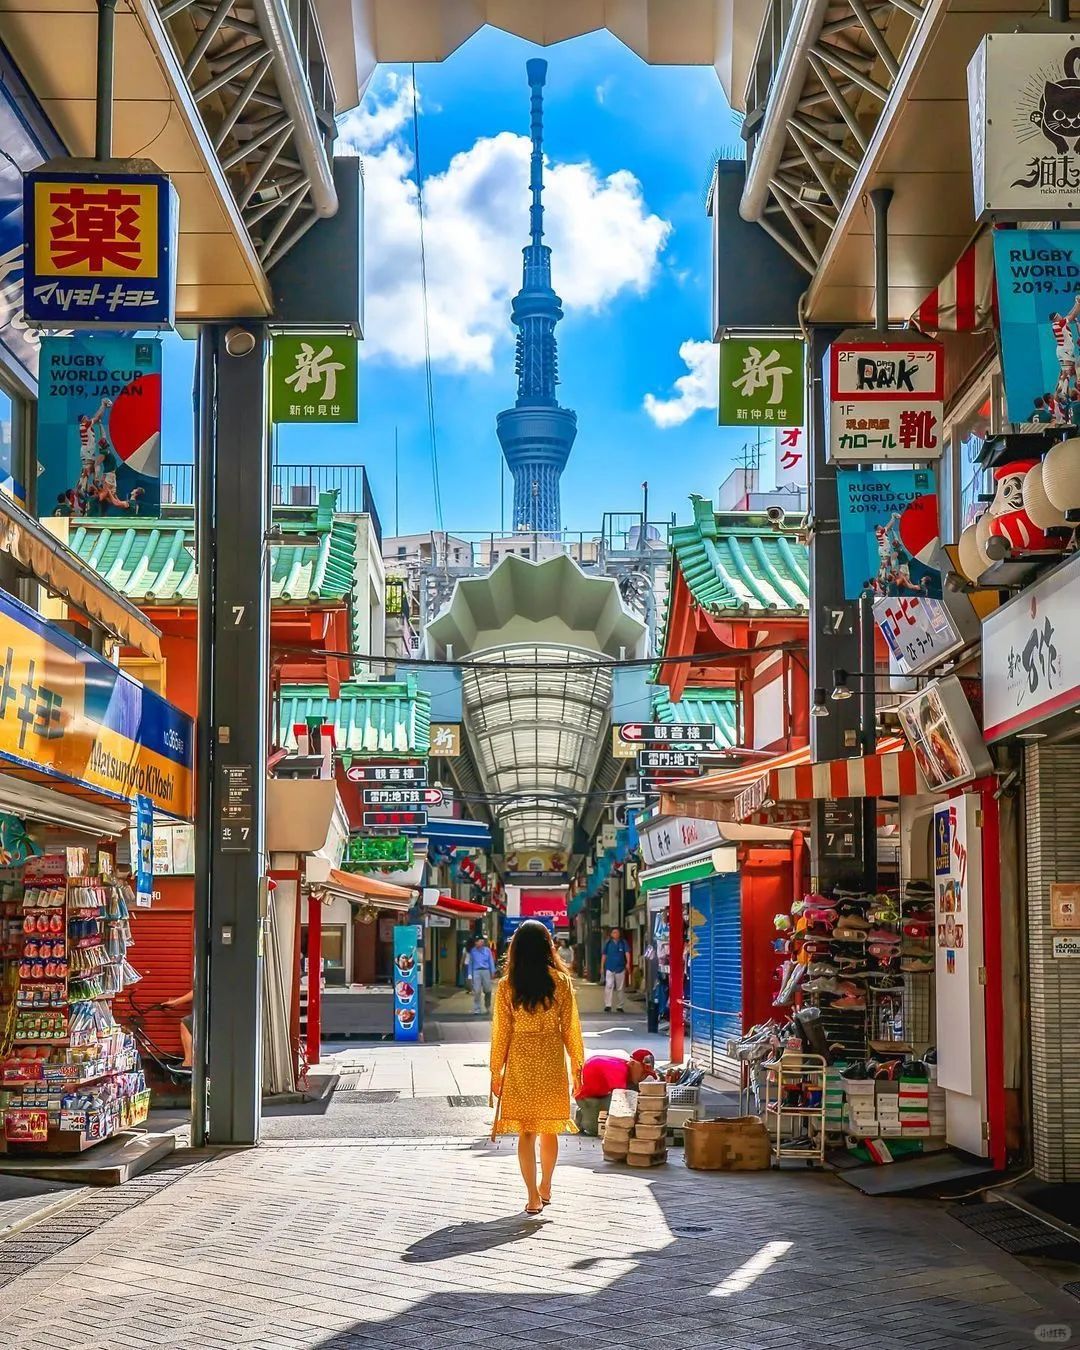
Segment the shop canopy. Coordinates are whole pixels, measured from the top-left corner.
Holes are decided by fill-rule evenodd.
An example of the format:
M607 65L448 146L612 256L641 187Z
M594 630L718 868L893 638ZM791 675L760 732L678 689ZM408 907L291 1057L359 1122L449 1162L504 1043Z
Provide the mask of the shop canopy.
M981 331L991 325L996 311L996 301L992 230L984 229L968 245L958 260L938 285L928 294L910 320L920 330L930 333L969 333Z
M794 829L784 827L749 825L731 821L719 822L723 843L719 846L639 872L639 886L644 893L689 883L734 870L735 854L734 846L741 844L778 844L789 843L795 835Z
M326 894L341 896L355 903L369 904L381 909L405 912L412 908L416 898L415 890L400 886L366 875L355 874L332 868L327 880L313 888Z
M470 919L481 918L489 912L490 906L444 895L440 897L434 906L425 906L424 913L436 913L453 918L463 918Z
M928 790L919 774L914 755L900 736L881 739L874 755L812 764L808 747L721 774L712 775L667 788L660 804L664 815L683 815L721 821L741 820L768 805L786 801L914 795Z

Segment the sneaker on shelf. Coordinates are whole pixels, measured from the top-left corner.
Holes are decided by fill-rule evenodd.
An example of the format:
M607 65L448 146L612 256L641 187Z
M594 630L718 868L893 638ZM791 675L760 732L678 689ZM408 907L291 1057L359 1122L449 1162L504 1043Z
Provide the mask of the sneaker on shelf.
M807 981L802 987L804 991L813 994L836 994L840 992L840 983L834 978L821 977Z
M865 997L861 995L856 996L838 998L834 1000L831 1006L833 1010L845 1011L865 1011L866 1006Z
M894 929L884 928L875 928L870 930L867 936L869 941L880 943L889 943L899 945L901 941L901 936L899 932Z

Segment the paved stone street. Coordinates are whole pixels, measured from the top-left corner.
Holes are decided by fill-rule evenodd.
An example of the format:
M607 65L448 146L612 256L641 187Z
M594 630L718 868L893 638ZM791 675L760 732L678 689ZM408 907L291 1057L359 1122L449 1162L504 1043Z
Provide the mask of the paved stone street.
M282 1141L209 1159L9 1283L0 1299L0 1344L13 1350L251 1347L279 1350L321 1347L580 1346L748 1350L758 1347L1032 1347L1047 1337L1047 1326L1080 1332L1074 1302L925 1202L867 1200L831 1178L800 1172L715 1176L686 1172L676 1151L666 1169L641 1173L604 1164L594 1141L568 1140L553 1206L540 1221L525 1218L512 1148L467 1140L441 1143Z

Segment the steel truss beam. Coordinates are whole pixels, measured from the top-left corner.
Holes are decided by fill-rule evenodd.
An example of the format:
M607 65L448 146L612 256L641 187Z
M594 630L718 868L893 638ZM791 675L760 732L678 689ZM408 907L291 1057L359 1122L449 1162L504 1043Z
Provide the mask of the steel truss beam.
M160 14L264 269L269 271L318 219L337 213L337 200L332 171L332 146L335 135L334 92L311 0L157 0Z
M749 141L746 185L740 207L743 218L757 222L812 275L818 268L826 240L836 228L851 186L862 166L874 129L898 79L904 55L925 15L928 0L796 0L780 50L770 55L763 48L770 24L763 27L763 42L748 89L747 108L760 119Z

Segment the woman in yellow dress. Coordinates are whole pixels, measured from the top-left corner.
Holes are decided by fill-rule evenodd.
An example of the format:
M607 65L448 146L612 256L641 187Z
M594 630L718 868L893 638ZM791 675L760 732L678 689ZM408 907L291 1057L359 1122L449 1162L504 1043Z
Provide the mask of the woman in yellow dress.
M495 996L491 1041L491 1091L500 1100L493 1134L518 1134L518 1161L527 1191L526 1213L537 1215L551 1200L553 1175L558 1156L558 1135L577 1132L571 1118L570 1083L566 1064L568 1056L575 1089L580 1086L584 1052L579 1016L571 977L561 968L550 933L542 923L532 920L522 923L511 940L505 973ZM537 1179L537 1138L541 1176Z

